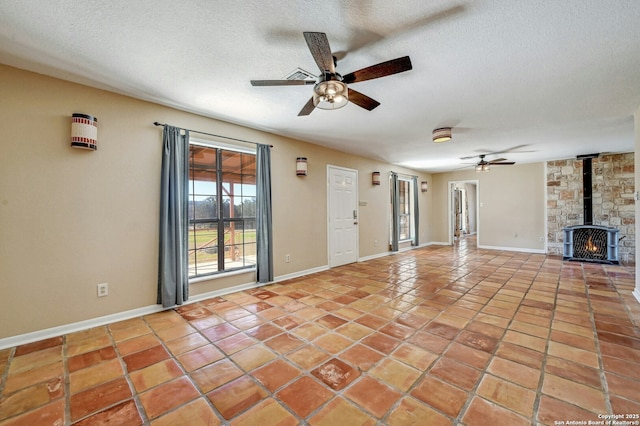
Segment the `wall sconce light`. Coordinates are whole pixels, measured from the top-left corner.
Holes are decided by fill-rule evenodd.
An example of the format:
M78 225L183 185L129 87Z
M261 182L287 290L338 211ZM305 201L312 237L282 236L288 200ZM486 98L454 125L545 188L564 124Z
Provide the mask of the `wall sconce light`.
M423 193L428 191L428 182L426 181L422 181L421 184L421 192L423 192Z
M296 164L296 175L299 176L307 176L307 158L305 157L297 157Z
M379 185L381 184L380 177L380 172L379 172L375 171L377 172L372 172L372 185Z
M433 142L436 143L440 143L449 141L452 137L452 128L448 127L443 127L445 128L440 128L433 130L432 136L433 138Z
M97 118L89 115L77 113L73 113L72 116L71 139L71 147L93 150L97 150Z

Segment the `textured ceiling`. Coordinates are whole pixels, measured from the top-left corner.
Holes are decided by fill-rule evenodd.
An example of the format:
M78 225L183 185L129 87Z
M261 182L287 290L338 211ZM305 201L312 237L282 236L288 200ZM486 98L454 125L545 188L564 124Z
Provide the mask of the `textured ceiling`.
M512 151L498 156L521 163L573 157L594 152L633 152L633 114L640 105L640 1L634 0L451 0L293 1L115 0L102 2L74 0L0 0L0 63L112 91L419 170L435 172L463 168L461 157L496 151ZM299 67L314 74L320 73L303 39L302 31L326 32L333 52L339 57L337 70L342 74L409 54L414 70L350 86L382 103L371 113L351 103L336 111L314 110L307 118L296 115L312 94L312 86L251 87L250 79L280 79ZM453 126L453 140L444 144L433 144L430 131L442 126Z

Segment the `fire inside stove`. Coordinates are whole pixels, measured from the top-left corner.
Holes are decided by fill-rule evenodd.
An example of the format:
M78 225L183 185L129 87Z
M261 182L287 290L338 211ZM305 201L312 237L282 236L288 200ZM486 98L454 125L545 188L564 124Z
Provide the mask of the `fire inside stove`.
M585 259L602 260L607 259L607 231L602 229L584 228L573 232L573 257Z

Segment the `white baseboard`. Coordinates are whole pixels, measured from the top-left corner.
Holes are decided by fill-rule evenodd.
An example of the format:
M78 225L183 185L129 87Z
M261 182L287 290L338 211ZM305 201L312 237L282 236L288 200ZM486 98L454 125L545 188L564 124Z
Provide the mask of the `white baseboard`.
M640 286L637 285L635 289L632 294L640 304Z
M478 245L477 247L481 249L485 249L503 251L511 251L531 253L540 254L546 254L546 251L543 249L520 248L512 247L487 246L484 245Z

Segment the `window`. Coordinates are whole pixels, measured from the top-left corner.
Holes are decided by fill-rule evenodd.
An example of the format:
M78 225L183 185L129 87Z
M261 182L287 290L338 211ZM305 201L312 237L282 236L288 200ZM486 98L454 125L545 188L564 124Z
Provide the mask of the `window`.
M256 154L195 143L190 143L189 178L189 277L193 278L243 268L255 267L256 263Z
M399 241L411 240L412 236L411 227L412 222L411 217L411 210L412 205L411 200L411 190L410 192L411 182L407 180L399 179L399 222Z

